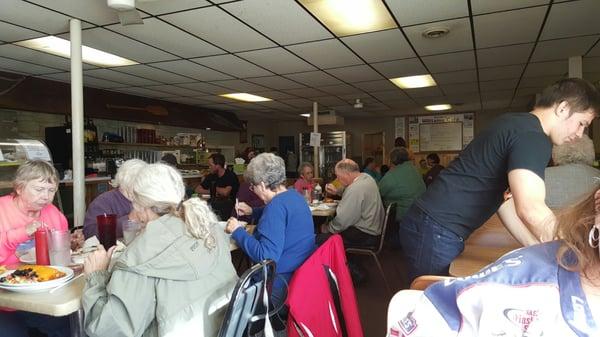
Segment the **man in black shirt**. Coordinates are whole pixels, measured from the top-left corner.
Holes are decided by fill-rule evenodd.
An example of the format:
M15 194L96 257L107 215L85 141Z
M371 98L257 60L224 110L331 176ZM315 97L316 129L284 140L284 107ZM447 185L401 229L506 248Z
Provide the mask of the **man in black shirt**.
M226 220L231 213L239 186L239 182L237 177L232 171L225 169L225 159L223 155L219 153L212 153L208 160L209 170L212 172L204 178L200 184L196 187L195 192L203 194L210 194L211 198L210 203L213 208L222 220Z
M515 113L505 114L490 123L490 127L478 134L453 162L439 174L423 195L416 200L401 221L399 235L409 266L410 279L426 274L447 275L450 262L464 250L464 240L497 211L508 229L522 244L527 245L552 240L555 220L553 213L545 204L544 170L551 157L552 144L560 144L581 137L584 131L600 111L600 93L589 83L580 79L564 79L545 89L531 113ZM503 193L509 186L514 198L503 205Z

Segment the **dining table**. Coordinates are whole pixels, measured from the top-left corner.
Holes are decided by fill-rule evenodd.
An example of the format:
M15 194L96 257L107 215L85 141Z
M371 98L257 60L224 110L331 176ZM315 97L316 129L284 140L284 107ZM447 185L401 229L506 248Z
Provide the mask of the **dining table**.
M311 211L312 216L315 217L331 217L335 216L337 207L337 203L322 203L318 204L311 204L309 207Z
M465 245L464 251L451 262L449 269L449 275L456 277L463 277L472 275L476 273L505 254L515 249L515 247L506 246L500 247L495 247L476 245Z

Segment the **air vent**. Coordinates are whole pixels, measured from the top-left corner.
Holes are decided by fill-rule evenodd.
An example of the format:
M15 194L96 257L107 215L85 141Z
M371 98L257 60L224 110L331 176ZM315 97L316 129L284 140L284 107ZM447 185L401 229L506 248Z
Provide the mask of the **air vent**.
M422 35L426 38L433 39L439 38L449 34L450 31L449 28L443 27L430 27L423 31Z

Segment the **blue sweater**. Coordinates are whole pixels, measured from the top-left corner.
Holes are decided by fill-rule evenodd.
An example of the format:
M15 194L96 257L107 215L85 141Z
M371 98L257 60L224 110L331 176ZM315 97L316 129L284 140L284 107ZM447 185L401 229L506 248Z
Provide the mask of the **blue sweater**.
M232 233L232 237L240 248L255 262L270 259L275 260L277 272L288 281L293 272L311 255L315 248L315 240L314 227L311 212L306 202L300 194L293 189L276 195L264 208L253 208L253 217L259 220L253 235L248 234L243 228L238 228Z

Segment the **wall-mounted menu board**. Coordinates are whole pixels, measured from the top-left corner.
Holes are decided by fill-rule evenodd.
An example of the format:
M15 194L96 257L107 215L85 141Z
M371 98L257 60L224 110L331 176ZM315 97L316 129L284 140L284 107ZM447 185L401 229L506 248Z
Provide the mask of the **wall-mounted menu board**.
M449 123L437 123L419 124L419 148L420 152L452 151L458 151L462 150L462 142L463 138L462 135L463 127L462 122L451 122Z
M408 141L409 147L414 153L425 152L455 152L460 151L466 147L474 137L474 113L465 113L463 114L454 114L419 116L408 116Z

